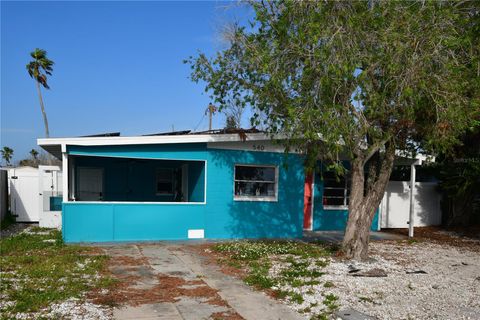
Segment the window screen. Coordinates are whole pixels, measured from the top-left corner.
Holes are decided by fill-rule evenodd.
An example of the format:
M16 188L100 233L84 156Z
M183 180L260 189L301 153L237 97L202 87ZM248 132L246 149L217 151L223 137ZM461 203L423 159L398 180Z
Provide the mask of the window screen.
M173 170L171 169L157 169L156 178L156 193L159 194L173 194Z
M255 166L235 165L235 193L234 195L236 199L247 199L256 200L254 199L263 200L276 200L277 180L277 171L276 167L268 166Z

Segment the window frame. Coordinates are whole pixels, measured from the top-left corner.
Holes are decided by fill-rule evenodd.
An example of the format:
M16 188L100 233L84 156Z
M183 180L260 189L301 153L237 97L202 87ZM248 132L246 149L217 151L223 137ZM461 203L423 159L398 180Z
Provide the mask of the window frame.
M322 205L324 210L348 210L349 200L349 188L351 191L350 180L351 180L349 175L347 174L346 173L343 177L344 181L344 186L343 188L337 187L326 187L325 181L326 181L323 175L325 173L329 171L322 170L322 180L323 184L322 197ZM325 189L330 189L343 190L343 205L332 205L324 204L325 194ZM331 198L335 198L333 197L328 197Z
M172 168L165 168L157 167L155 171L155 195L158 196L169 196L174 194L174 169ZM170 176L171 180L169 181L171 184L171 188L170 192L163 193L158 191L158 185L159 181L168 181L166 180L159 180L158 174L160 170L166 170L170 171Z
M267 164L251 164L235 163L233 173L233 201L249 201L272 202L278 202L278 196L279 174L279 169L277 165ZM262 196L240 195L235 195L235 187L237 180L235 179L237 166L250 167L275 168L274 190L274 196Z

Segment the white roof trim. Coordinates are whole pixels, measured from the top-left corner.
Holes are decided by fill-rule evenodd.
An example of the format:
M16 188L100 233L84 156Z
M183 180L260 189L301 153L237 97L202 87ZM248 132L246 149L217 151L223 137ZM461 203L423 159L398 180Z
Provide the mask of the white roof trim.
M63 145L95 146L108 145L127 145L150 144L165 144L188 143L226 142L229 141L243 141L239 134L214 134L198 135L195 134L191 135L154 136L104 137L85 137L63 138L45 138L37 139L37 144L40 146ZM271 140L269 135L262 133L249 133L251 134L246 134L247 140Z

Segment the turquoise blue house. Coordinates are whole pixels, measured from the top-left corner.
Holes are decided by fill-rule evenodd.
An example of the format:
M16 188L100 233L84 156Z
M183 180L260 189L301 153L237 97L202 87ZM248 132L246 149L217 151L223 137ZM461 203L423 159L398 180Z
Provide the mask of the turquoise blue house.
M347 215L348 181L331 178L328 172L306 175L303 166L303 155L296 153L285 154L282 147L273 143L263 133L231 134L184 134L174 134L130 137L108 136L39 139L38 144L47 151L62 160L63 170L62 228L65 242L147 241L156 240L267 238L300 238L305 230L340 230L345 228ZM376 229L377 225L375 221L372 228Z

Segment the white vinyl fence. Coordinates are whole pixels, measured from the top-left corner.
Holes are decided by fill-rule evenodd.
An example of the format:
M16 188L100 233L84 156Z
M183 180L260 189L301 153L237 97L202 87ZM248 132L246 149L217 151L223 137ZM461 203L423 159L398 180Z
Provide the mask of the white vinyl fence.
M10 168L8 171L8 177L10 196L10 210L15 217L17 222L39 222L40 227L47 227L60 228L61 224L62 183L62 173L58 166L39 166L39 168L26 167Z
M380 224L381 228L408 228L409 224L409 209L410 203L409 199L410 193L410 189L409 182L399 181L390 181L388 185L380 207L381 213L381 220ZM433 182L416 182L413 196L414 202L414 227L441 225L441 221L440 194L436 191L437 183Z

